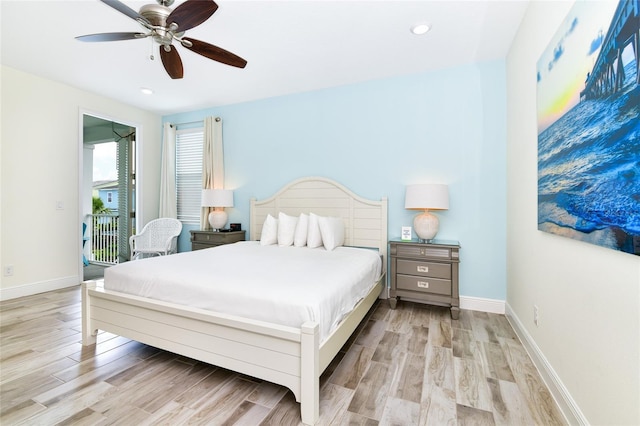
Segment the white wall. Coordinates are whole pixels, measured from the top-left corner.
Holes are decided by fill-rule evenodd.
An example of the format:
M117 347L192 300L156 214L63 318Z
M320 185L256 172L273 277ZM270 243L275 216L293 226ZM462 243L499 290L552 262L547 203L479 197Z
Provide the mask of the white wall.
M1 188L2 200L0 222L2 266L13 265L14 275L0 278L0 300L80 283L81 236L79 188L80 158L80 112L84 110L139 124L142 129L141 151L144 162L141 178L143 186L143 224L157 215L161 120L159 116L126 105L119 102L3 66L1 70L1 114L2 119L1 140ZM57 211L56 204L60 200L64 208Z
M537 138L536 115L536 62L572 6L572 2L532 2L507 58L507 101L508 105L507 158L507 308L540 361L544 371L555 382L551 383L572 421L601 425L640 424L640 257L537 231ZM533 323L533 304L539 307L540 322L537 328Z

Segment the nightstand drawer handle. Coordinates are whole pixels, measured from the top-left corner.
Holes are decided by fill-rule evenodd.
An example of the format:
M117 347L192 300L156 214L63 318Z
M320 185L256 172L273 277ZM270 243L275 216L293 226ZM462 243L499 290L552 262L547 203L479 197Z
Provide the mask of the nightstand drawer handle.
M422 281L418 281L417 284L417 286L421 288L425 288L428 289L429 287L429 282Z
M417 268L417 272L426 273L430 272L429 271L429 267L428 266L418 265Z

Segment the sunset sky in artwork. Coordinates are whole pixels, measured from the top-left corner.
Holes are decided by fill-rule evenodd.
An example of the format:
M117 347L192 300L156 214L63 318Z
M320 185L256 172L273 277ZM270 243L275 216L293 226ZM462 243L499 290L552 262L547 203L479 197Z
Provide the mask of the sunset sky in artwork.
M591 70L598 56L600 49L600 43L606 34L618 3L610 1L601 2L577 2L561 25L541 56L537 64L537 97L538 133L540 133L578 103L580 99L580 92L584 89L586 77Z

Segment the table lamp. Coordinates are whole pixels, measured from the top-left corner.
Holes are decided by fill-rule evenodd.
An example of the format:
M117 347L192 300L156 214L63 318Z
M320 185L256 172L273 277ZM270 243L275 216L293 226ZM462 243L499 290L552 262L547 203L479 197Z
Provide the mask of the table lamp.
M223 229L227 222L228 216L223 207L233 207L233 190L215 189L203 189L202 192L201 205L204 207L212 207L215 209L210 212L208 217L209 223L212 229L215 230Z
M416 233L419 238L426 241L433 240L439 229L439 221L436 215L429 212L429 210L445 210L449 208L449 203L448 186L444 184L416 184L406 186L405 203L405 209L413 209L424 210L424 212L415 216L413 225Z

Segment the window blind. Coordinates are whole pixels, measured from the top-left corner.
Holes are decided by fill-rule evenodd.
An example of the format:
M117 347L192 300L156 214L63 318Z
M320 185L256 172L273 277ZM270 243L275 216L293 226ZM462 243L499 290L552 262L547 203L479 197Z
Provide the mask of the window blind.
M177 218L184 223L189 224L200 224L201 199L202 185L202 166L203 144L204 132L203 128L180 129L176 133L176 181L177 203Z

